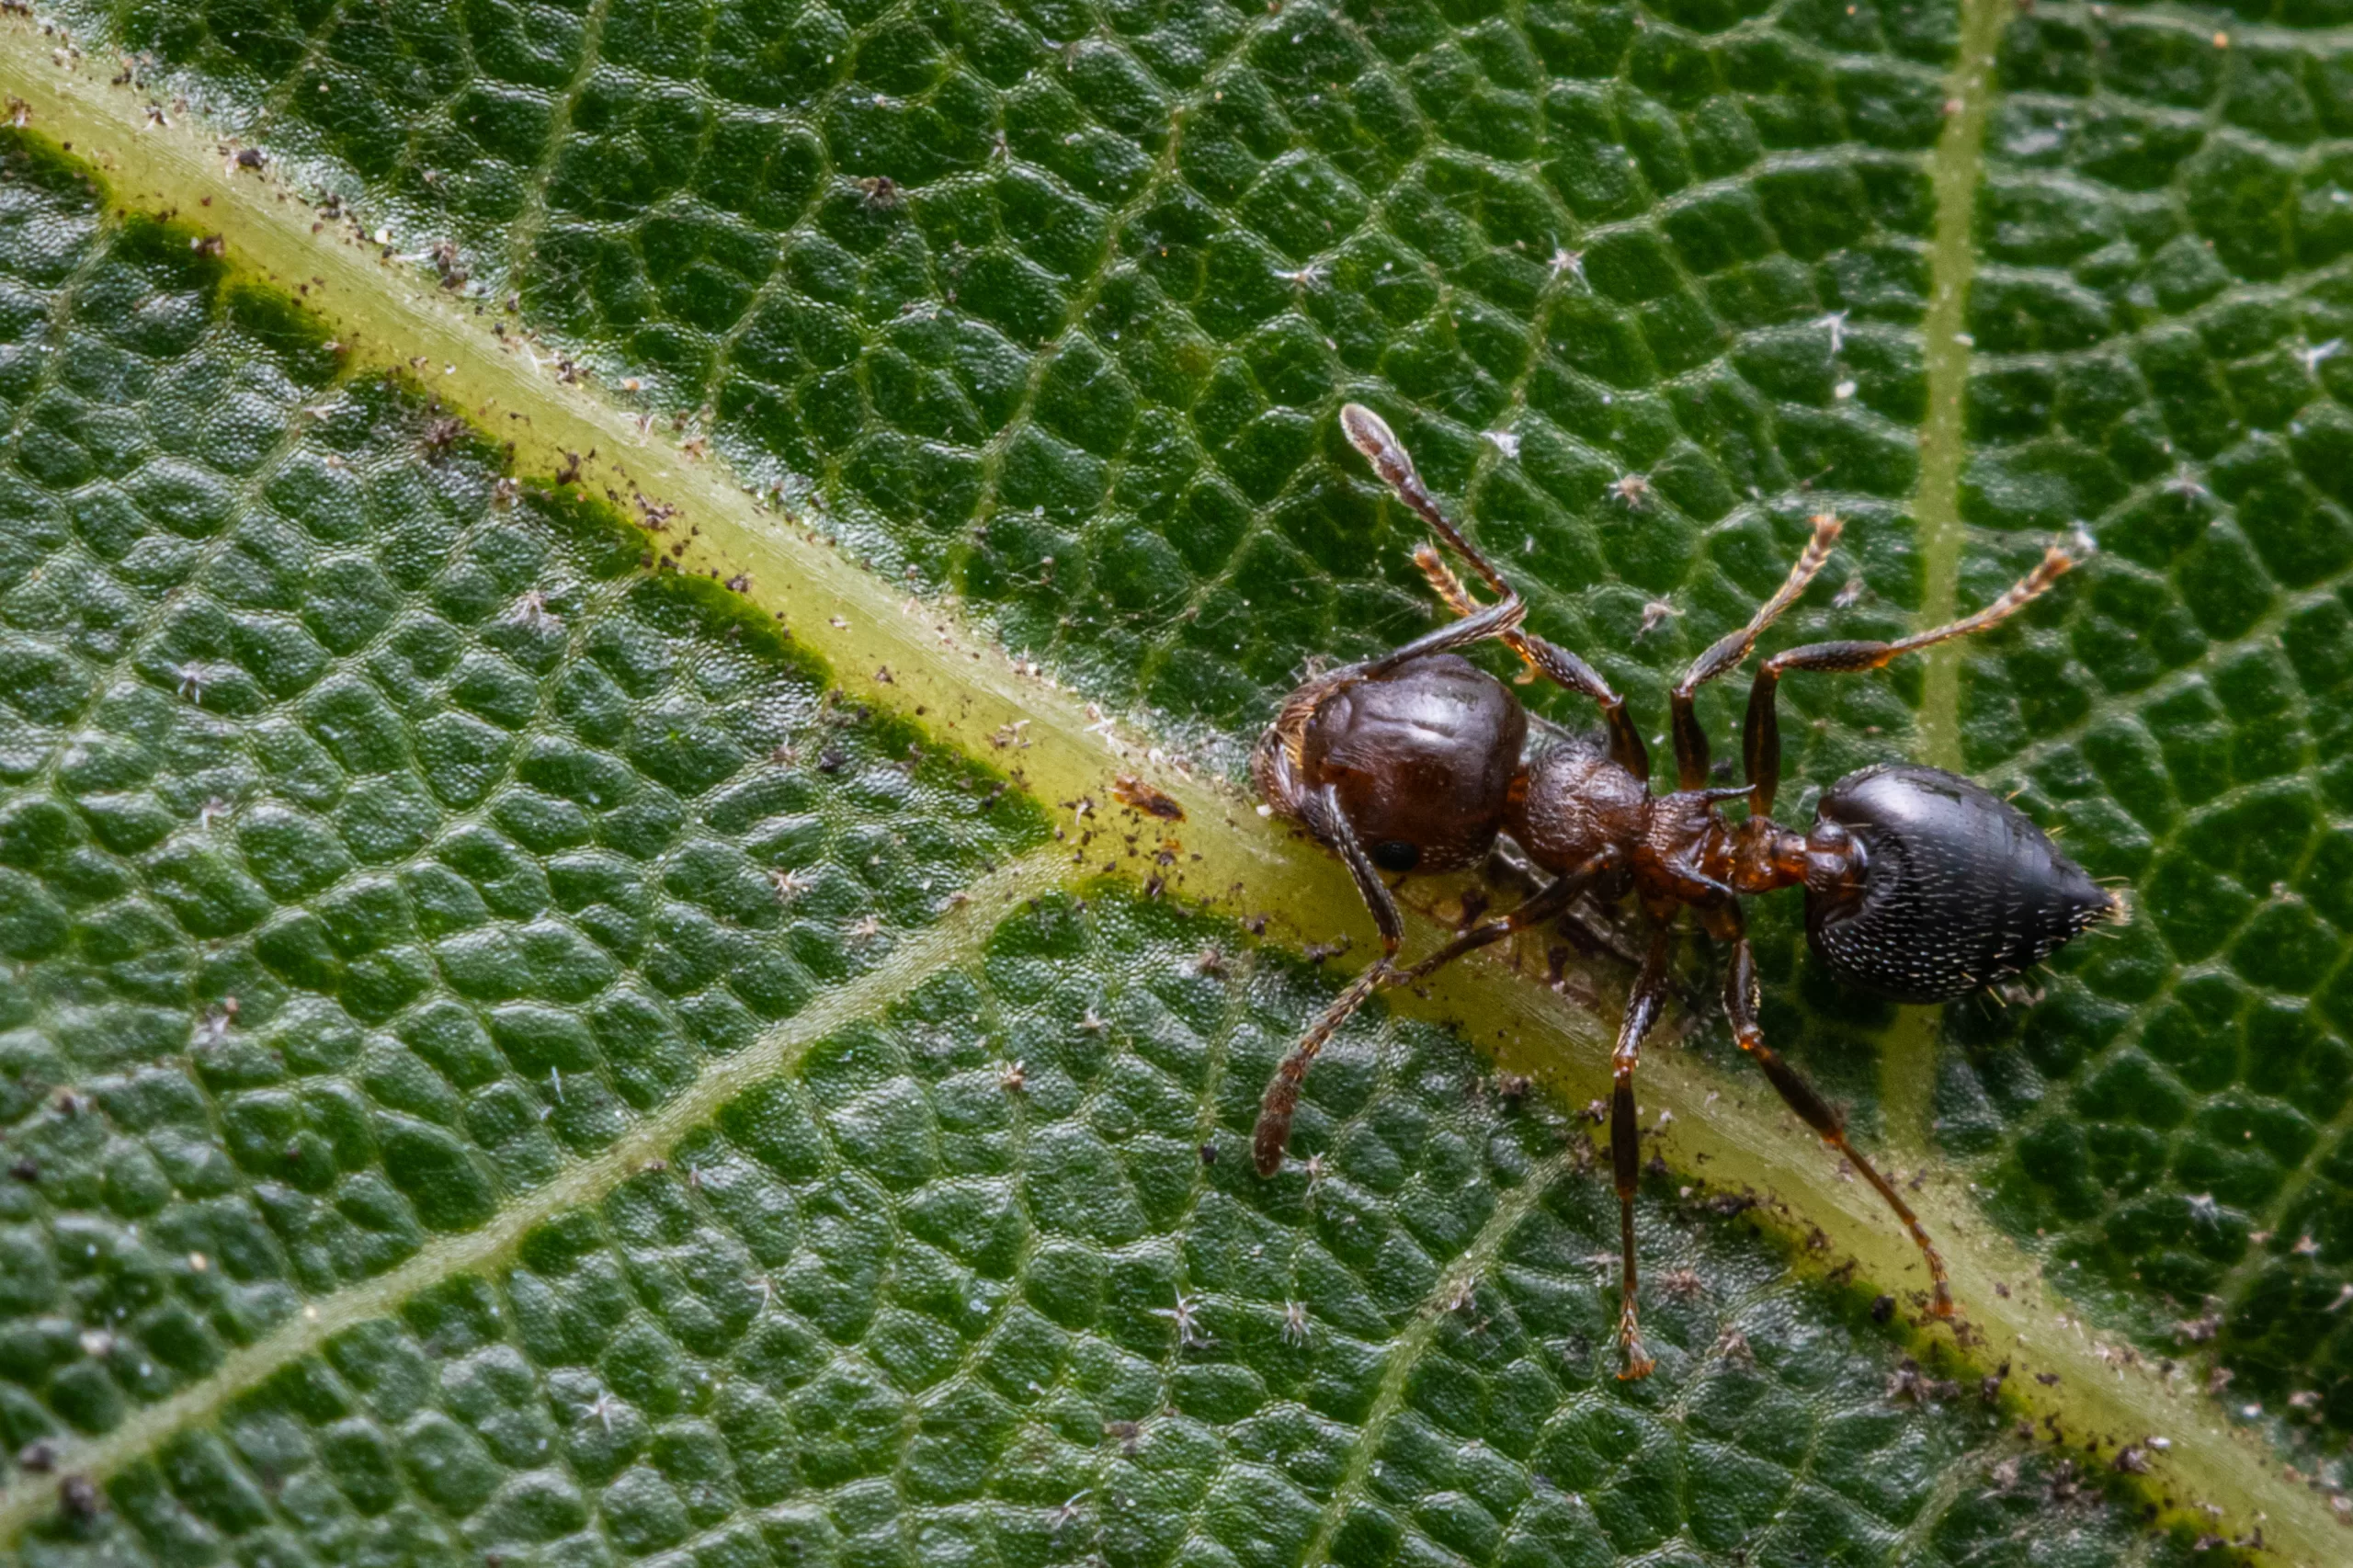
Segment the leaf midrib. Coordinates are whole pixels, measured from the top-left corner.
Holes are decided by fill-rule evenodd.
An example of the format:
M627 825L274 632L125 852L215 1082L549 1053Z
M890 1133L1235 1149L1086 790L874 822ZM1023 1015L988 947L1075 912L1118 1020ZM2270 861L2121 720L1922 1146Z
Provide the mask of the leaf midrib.
M193 190L210 193L204 222L227 237L231 265L265 280L307 279L306 305L333 324L357 365L405 374L414 357L453 370L430 376L431 390L485 424L495 408L522 472L554 472L572 453L594 453L583 463L583 486L637 491L679 506L701 528L677 569L751 577L750 599L780 614L794 637L827 659L850 694L909 715L973 755L1011 767L1065 827L1078 824L1077 809L1108 810L1111 776L1132 772L1176 798L1188 813L1165 896L1275 924L1294 943L1367 926L1357 896L1336 864L1256 812L1223 782L1199 778L1047 678L1023 669L939 606L894 601L892 589L824 544L805 519L767 510L717 467L643 438L631 418L582 387L552 383L512 338L504 341L346 232L312 235L312 210L264 177L226 172L199 126L144 129L142 99L52 54L36 22L0 18L0 88L31 104L34 129L66 143L113 182L113 201L176 211ZM2138 1437L2162 1429L2174 1447L2154 1460L2150 1496L2214 1506L2302 1561L2326 1562L2338 1538L2326 1511L2207 1404L2188 1404L2151 1377L2125 1376L2080 1335L2037 1340L2052 1304L2032 1284L2039 1268L1949 1183L1929 1186L1914 1199L1953 1258L1957 1292L1991 1357L2019 1363L2007 1397L2028 1416L2053 1415L2071 1435ZM1674 1164L1722 1186L1775 1195L1768 1218L1792 1237L1817 1232L1868 1278L1896 1284L1916 1273L1916 1256L1867 1192L1841 1179L1814 1141L1748 1079L1729 1079L1675 1051L1644 1062L1643 1102L1676 1117L1663 1145ZM1540 984L1497 984L1508 959L1454 966L1422 994L1392 994L1402 1012L1477 1021L1474 1042L1558 1088L1588 1090L1608 1049L1603 1022ZM147 1452L168 1430L148 1411L108 1438L119 1461ZM173 1407L192 1422L226 1402L215 1375ZM391 1280L430 1281L399 1271L362 1288L374 1312L392 1304ZM1955 148L1940 170L1975 184L1975 146ZM1990 28L2001 0L1966 0L1965 18ZM1966 348L1944 371L1947 393L1967 373ZM2052 1386L2028 1382L2030 1363L2062 1374ZM1938 262L1974 267L1964 242ZM1083 852L1055 868L1077 877ZM631 1137L639 1161L660 1150Z
M1937 215L1931 252L1929 307L1923 322L1927 410L1919 439L1920 469L1912 505L1926 588L1919 625L1939 625L1956 615L1960 561L1966 532L1959 506L1960 483L1966 460L1965 397L1972 354L1965 329L1967 302L1977 263L1972 230L1997 47L2011 9L2003 0L1961 0L1961 36L1945 101L1949 113L1929 165ZM1904 1006L1880 1042L1880 1089L1883 1125L1915 1153L1925 1155L1933 1148L1932 1119L1942 1007ZM1924 699L1915 718L1918 760L1956 772L1965 771L1960 734L1960 673L1966 644L1949 641L1925 652Z

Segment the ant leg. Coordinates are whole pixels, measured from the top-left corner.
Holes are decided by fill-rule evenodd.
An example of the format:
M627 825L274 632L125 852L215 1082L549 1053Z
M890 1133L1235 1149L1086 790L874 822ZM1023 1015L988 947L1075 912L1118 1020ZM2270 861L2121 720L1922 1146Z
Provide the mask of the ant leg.
M1403 920L1392 895L1357 838L1330 785L1302 799L1302 815L1311 832L1335 850L1347 866L1379 928L1383 949L1382 956L1356 976L1318 1018L1279 1067L1265 1094L1253 1138L1255 1165L1260 1176L1272 1176L1281 1165L1303 1079L1323 1046L1371 994L1395 974L1395 960L1403 937Z
M1624 699L1581 657L1534 634L1517 629L1502 634L1501 641L1522 659L1531 672L1597 702L1609 730L1611 758L1643 781L1650 776L1647 749L1626 710ZM1458 616L1470 617L1479 609L1460 580L1435 551L1424 544L1415 551L1414 561L1438 596Z
M1377 659L1349 668L1345 676L1350 679L1378 678L1410 660L1462 647L1492 636L1511 640L1526 613L1526 605L1515 595L1510 595L1479 609L1468 618L1437 629Z
M1849 641L1810 644L1784 651L1761 664L1754 678L1744 729L1744 752L1753 816L1765 816L1772 810L1779 777L1780 749L1776 702L1777 686L1784 671L1852 672L1881 668L1902 654L1994 628L2049 589L2075 562L2064 551L2053 546L2033 570L1982 611L1894 642Z
M1344 405L1339 417L1343 432L1370 463L1376 474L1506 602L1517 603L1519 597L1498 569L1482 554L1447 516L1421 481L1411 458L1386 423L1361 403ZM1648 778L1647 754L1619 698L1594 669L1575 655L1537 638L1517 632L1517 617L1511 628L1502 629L1503 640L1533 668L1566 688L1592 698L1602 708L1611 731L1613 757L1639 778ZM1457 615L1475 619L1480 612L1449 571L1417 551L1416 562Z
M1737 666L1751 652L1756 640L1799 597L1824 566L1844 526L1840 518L1826 512L1813 517L1813 534L1780 588L1758 608L1747 625L1722 638L1696 658L1671 693L1672 728L1678 761L1679 789L1689 791L1705 788L1710 765L1710 744L1697 721L1693 701L1697 687Z
M1655 1369L1640 1340L1637 1303L1638 1268L1632 1209L1641 1170L1633 1076L1642 1041L1659 1013L1666 990L1666 968L1671 929L1662 924L1654 929L1647 955L1628 999L1613 1056L1613 1081L1611 1149L1621 1223L1621 1304L1619 1336L1624 1365L1619 1376L1623 1381L1646 1378Z
M1930 1277L1932 1292L1930 1311L1935 1317L1950 1318L1955 1313L1943 1261L1921 1221L1894 1187L1848 1142L1840 1116L1795 1069L1765 1044L1756 1017L1757 989L1750 942L1744 933L1734 942L1726 979L1724 1006L1742 1051L1753 1057L1790 1108L1827 1144L1840 1153L1881 1196L1906 1229L1920 1250Z
M1461 934L1433 954L1396 975L1399 983L1414 983L1459 958L1562 914L1608 865L1608 857L1597 855L1577 869L1559 876L1499 919L1484 922Z

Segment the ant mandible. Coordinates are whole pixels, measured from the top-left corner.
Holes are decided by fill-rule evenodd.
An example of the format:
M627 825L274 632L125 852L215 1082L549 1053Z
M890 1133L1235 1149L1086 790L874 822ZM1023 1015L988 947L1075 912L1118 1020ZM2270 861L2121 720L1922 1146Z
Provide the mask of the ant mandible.
M1935 1316L1954 1312L1943 1262L1902 1194L1848 1142L1840 1114L1765 1042L1756 1018L1757 982L1739 899L1802 884L1811 947L1840 980L1898 1002L1943 1002L1998 983L2042 960L2091 925L2124 915L2122 900L2095 882L2020 811L1968 779L1927 766L1886 763L1847 775L1822 794L1812 827L1800 834L1771 819L1781 764L1775 693L1785 672L1876 670L1900 655L1996 626L2045 591L2074 562L2056 547L2025 577L1980 612L1894 642L1843 641L1806 644L1767 658L1754 676L1743 734L1745 783L1709 789L1709 745L1693 710L1696 688L1735 669L1824 565L1842 524L1824 514L1783 585L1741 627L1701 653L1670 693L1678 789L1653 794L1646 749L1619 695L1578 655L1522 630L1523 600L1438 508L1392 431L1369 409L1347 405L1341 428L1381 478L1498 597L1480 605L1430 545L1417 546L1415 562L1458 619L1383 656L1322 674L1290 695L1252 756L1252 778L1264 799L1343 859L1377 924L1383 949L1311 1027L1270 1082L1253 1139L1259 1174L1279 1170L1305 1073L1328 1038L1378 988L1416 981L1460 956L1563 915L1582 893L1610 902L1634 893L1651 933L1612 1052L1611 1152L1621 1221L1621 1378L1643 1378L1654 1369L1639 1335L1633 1205L1639 1170L1633 1077L1642 1042L1664 1002L1673 919L1688 906L1710 937L1731 947L1722 1002L1737 1040L1795 1114L1857 1168L1909 1231L1928 1268ZM1416 965L1399 965L1403 920L1382 875L1459 870L1479 864L1505 834L1552 880L1505 916L1474 925ZM1528 714L1509 689L1452 651L1495 637L1538 675L1599 705L1608 739L1549 733L1529 747ZM1747 816L1729 823L1720 803L1745 797Z

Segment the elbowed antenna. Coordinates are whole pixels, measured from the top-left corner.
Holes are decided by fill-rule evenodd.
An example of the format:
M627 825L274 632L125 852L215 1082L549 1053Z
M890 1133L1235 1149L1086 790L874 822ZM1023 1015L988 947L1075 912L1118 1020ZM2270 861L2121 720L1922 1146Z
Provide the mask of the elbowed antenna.
M1364 405L1345 404L1339 415L1342 429L1382 479L1506 604L1520 604L1516 589L1449 518L1422 483L1412 460L1385 421ZM1649 778L1648 754L1620 698L1596 670L1575 654L1519 630L1520 612L1506 612L1510 620L1481 634L1495 634L1535 672L1569 690L1588 697L1601 708L1610 732L1612 756L1642 780ZM1481 609L1442 562L1425 546L1415 549L1415 562L1446 604L1462 618L1496 614L1497 606Z
M1381 479L1395 487L1418 479L1412 460L1384 420L1363 404L1352 403L1344 405L1339 415L1340 426L1353 445L1370 460Z
M1472 568L1492 592L1507 597L1517 597L1500 572L1474 547L1439 506L1422 482L1412 459L1385 421L1363 404L1351 403L1343 406L1338 419L1344 433L1370 463L1378 476Z

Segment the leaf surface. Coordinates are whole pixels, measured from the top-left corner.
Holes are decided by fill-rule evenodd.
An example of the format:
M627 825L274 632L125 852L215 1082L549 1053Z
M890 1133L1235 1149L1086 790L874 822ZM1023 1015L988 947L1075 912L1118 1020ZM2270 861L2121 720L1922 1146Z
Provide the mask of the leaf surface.
M2344 1133L2348 1083L2345 860L2348 642L2345 371L2335 364L2353 315L2338 264L2348 242L2338 211L2341 42L2332 33L2241 23L2227 11L2149 15L2085 11L2014 21L2004 33L1976 232L1983 261L1969 312L1977 347L1967 391L1972 445L1960 498L1969 522L1993 530L2090 525L2104 551L2053 644L1972 672L1961 710L1963 756L2026 786L2088 868L2132 886L2142 916L2019 1019L1954 1009L1935 1092L1936 1127L1988 1188L1991 1212L2046 1243L2052 1267L2162 1351L2211 1357L2236 1409L2309 1433L2305 1452L2339 1451L2353 1412Z
M739 472L892 576L949 591L1085 692L1229 763L1307 655L1370 652L1429 623L1403 553L1414 535L1329 432L1343 395L1376 402L1529 589L1547 633L1586 651L1651 714L1674 670L1777 583L1814 509L1848 517L1847 560L1776 636L1892 634L1991 599L2055 532L2081 522L2105 549L2063 593L1985 648L1873 678L1791 684L1805 781L1899 753L1964 766L2020 796L2095 872L2131 880L2143 916L2112 943L2071 953L2038 1005L1932 1018L1861 1006L1810 968L1788 910L1763 926L1769 1027L1884 1146L1973 1177L1994 1219L2045 1256L2065 1292L2154 1352L2213 1358L2316 1434L2300 1462L2341 1446L2332 1166L2347 1062L2329 990L2344 954L2328 892L2343 673L2342 530L2330 440L2329 40L2190 17L2043 10L2006 34L1988 11L1795 6L1756 15L1561 6L1512 13L888 11L732 7L157 9L129 6L102 23L235 137L350 202L361 231L519 318L616 396L708 438ZM189 874L159 860L154 898L210 918ZM1735 704L1711 692L1702 713L1728 734Z
M494 462L415 392L350 374L308 324L144 217L110 223L65 165L26 142L9 149L6 279L37 311L9 357L13 787L4 826L9 902L9 1437L19 1456L6 1506L37 1561L698 1556L1158 1561L1197 1551L1311 1560L1393 1547L1725 1561L1783 1539L1858 1561L2004 1562L2025 1552L2074 1464L2039 1460L1999 1415L1910 1373L1834 1293L1793 1277L1774 1247L1668 1199L1645 1206L1667 1373L1632 1392L1611 1378L1611 1201L1578 1122L1491 1095L1456 1041L1426 1025L1364 1029L1324 1070L1331 1163L1268 1185L1248 1174L1244 1131L1264 1073L1329 986L1277 958L1202 956L1211 924L1120 893L997 913L1040 873L1035 810L892 722L830 702L823 669L719 594L637 569L635 538L541 490L503 499ZM58 1451L110 1474L103 1513L40 1519ZM2127 1516L2082 1504L2059 1511L2063 1550L2103 1562L2132 1539Z

